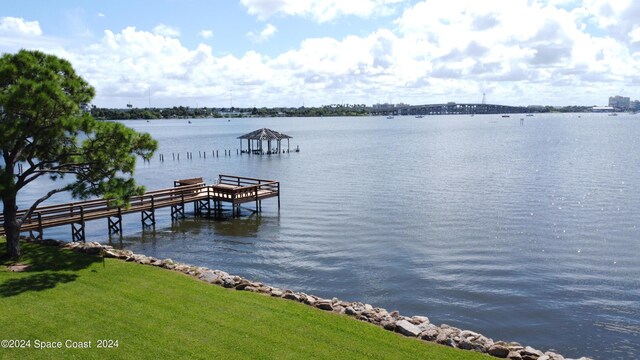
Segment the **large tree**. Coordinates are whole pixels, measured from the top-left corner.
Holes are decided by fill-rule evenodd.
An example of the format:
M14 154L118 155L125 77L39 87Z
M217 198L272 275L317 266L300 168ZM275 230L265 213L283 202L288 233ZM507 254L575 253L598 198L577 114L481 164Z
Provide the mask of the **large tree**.
M119 204L126 204L131 196L143 193L144 188L136 184L132 177L137 156L149 159L158 146L148 133L141 134L119 123L97 121L81 109L82 105L90 102L94 95L94 88L76 74L69 61L37 51L22 50L15 54L4 54L0 59L0 150L4 163L0 163L0 196L3 202L4 228L6 234L8 255L14 259L20 256L19 236L22 223L30 216L38 205L57 193L69 191L73 197L82 199L97 196L113 199ZM42 176L49 176L58 186L44 194L20 214L17 210L17 196L23 188ZM19 163L22 167L22 172L15 171Z

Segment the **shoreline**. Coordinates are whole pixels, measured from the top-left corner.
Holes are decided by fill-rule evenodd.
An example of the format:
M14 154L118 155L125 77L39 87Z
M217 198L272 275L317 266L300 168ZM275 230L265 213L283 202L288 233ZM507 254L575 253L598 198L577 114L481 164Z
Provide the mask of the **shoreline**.
M354 319L368 323L405 336L427 342L435 343L459 349L483 353L499 358L530 360L573 360L553 351L544 352L529 346L524 346L516 342L496 341L477 332L461 329L444 324L437 325L430 323L428 316L403 316L397 311L391 311L368 304L357 302L344 301L337 298L329 299L287 289L276 288L259 282L254 282L237 275L231 275L224 271L176 262L170 259L159 259L141 254L136 254L129 250L116 249L109 245L104 245L97 242L66 242L52 239L38 240L23 238L23 240L37 244L62 247L77 252L158 267L182 273L206 283L240 291L248 291L301 303L326 311L344 315ZM588 357L581 357L576 360L594 360Z

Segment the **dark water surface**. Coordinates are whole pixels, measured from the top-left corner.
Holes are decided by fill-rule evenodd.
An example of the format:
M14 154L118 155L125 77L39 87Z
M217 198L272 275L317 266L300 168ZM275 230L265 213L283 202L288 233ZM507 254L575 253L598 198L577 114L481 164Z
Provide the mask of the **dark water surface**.
M589 356L600 359L640 359L640 115L570 115L528 116L520 127L520 116L454 116L375 118L227 119L129 121L123 122L137 130L150 132L158 140L166 161L140 164L135 177L149 189L171 187L174 179L201 176L211 183L219 173L281 180L282 208L278 213L276 200L264 201L262 214L252 214L248 206L241 218L214 221L190 217L172 226L168 210L158 211L156 230L141 230L138 214L125 217L124 238L111 241L135 252L223 270L272 285L322 296L365 302L407 315L426 315L436 324L444 323L482 333L496 340L517 341L545 351L551 349L570 357ZM237 136L266 126L293 136L291 147L300 146L302 152L271 156L236 156ZM90 223L88 234L92 240L106 241L106 221ZM45 231L46 237L70 238L69 227ZM43 185L22 195L25 202L42 192ZM232 149L232 157L223 157L223 149ZM213 149L219 149L220 158L211 158ZM193 160L186 160L186 151L194 152ZM172 161L172 153L180 153L180 161ZM199 158L198 151L208 151L207 158Z

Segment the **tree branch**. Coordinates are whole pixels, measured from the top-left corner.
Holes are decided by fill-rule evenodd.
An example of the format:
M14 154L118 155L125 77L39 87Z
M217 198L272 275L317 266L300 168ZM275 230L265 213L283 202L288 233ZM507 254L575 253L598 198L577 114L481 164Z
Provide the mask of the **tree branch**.
M48 199L52 196L58 193L68 191L72 188L72 183L61 188L53 189L43 196L35 201L25 213L18 219L18 223L21 225L25 220L31 216L39 204L40 204Z

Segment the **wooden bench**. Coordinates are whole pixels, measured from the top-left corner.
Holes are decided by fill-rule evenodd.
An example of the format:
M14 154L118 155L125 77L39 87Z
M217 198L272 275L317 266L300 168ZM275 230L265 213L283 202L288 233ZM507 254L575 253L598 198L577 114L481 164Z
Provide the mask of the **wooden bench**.
M189 185L204 184L204 180L201 176L196 178L192 178L177 180L174 181L174 187L184 186Z

